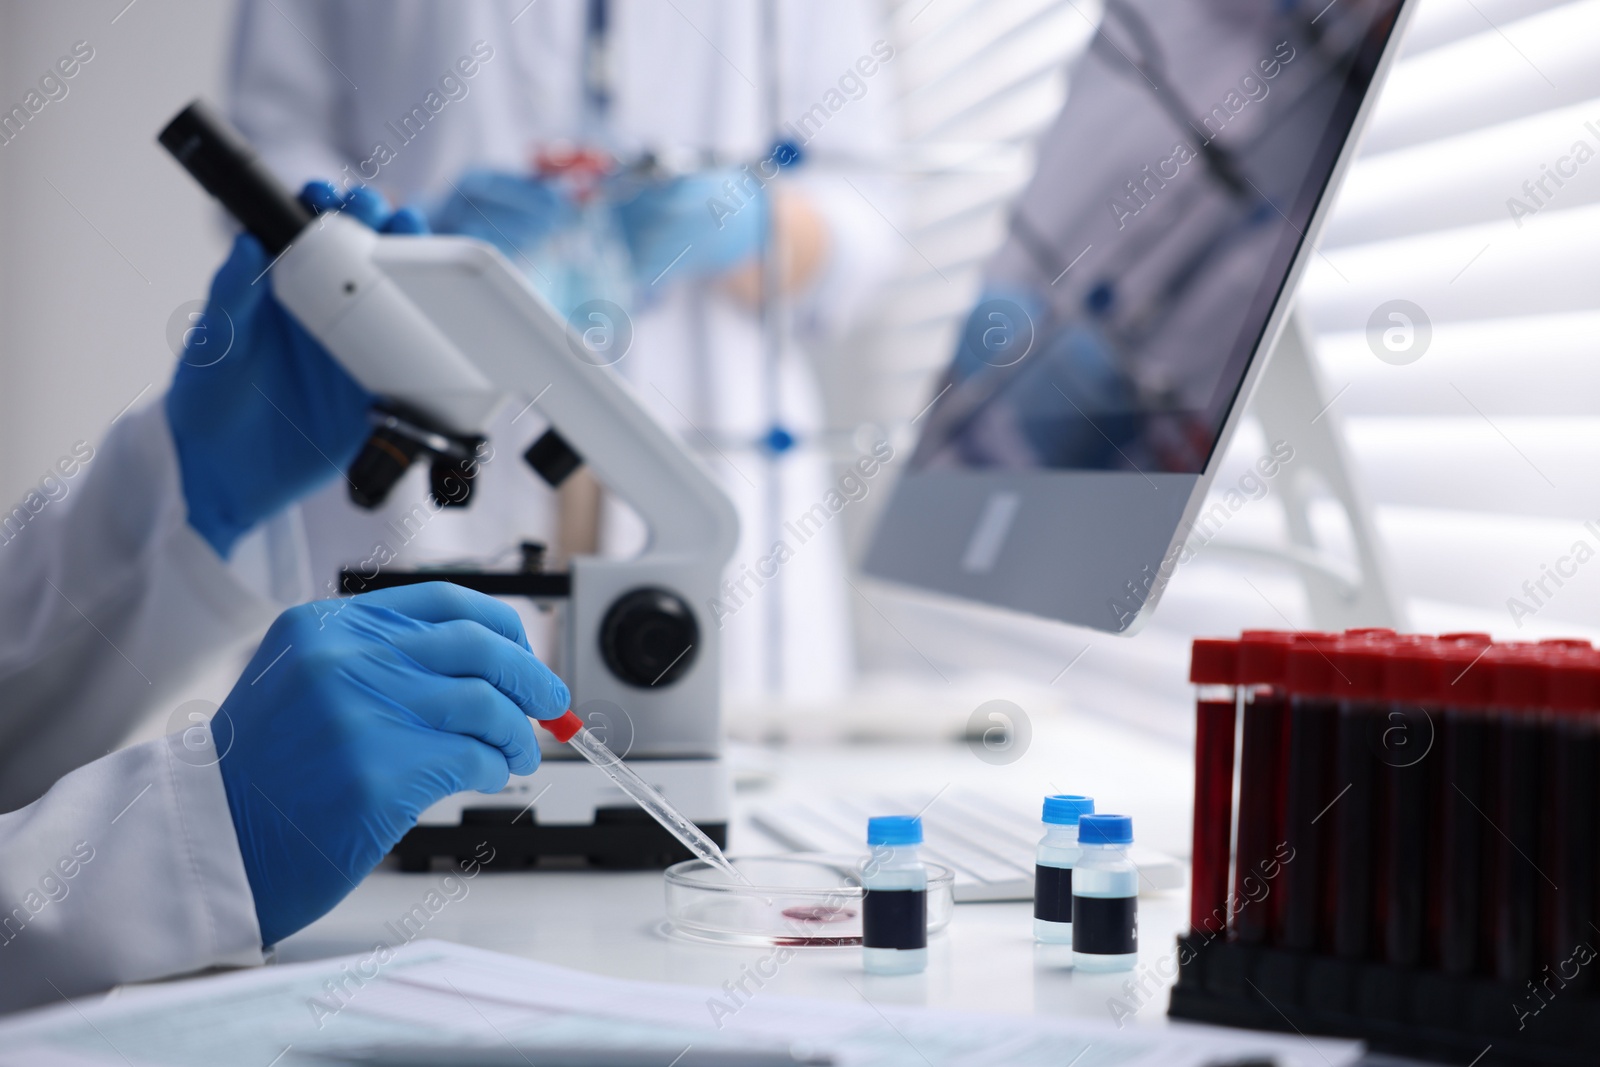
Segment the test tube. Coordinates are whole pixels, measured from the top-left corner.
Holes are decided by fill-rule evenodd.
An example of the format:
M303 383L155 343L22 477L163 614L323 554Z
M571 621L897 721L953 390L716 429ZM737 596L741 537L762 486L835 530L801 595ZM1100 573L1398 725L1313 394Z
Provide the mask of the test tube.
M1378 762L1377 753L1387 709L1382 699L1385 648L1382 634L1346 636L1337 646L1334 662L1345 687L1339 713L1336 756L1339 780L1347 784L1329 816L1334 822L1336 866L1331 873L1335 897L1334 953L1344 959L1365 959L1373 954L1375 947L1373 912L1375 888L1373 855Z
M1342 787L1335 783L1335 744L1337 739L1339 678L1332 659L1337 644L1337 638L1314 638L1297 642L1287 653L1286 687L1290 697L1287 790L1284 834L1291 858L1278 874L1283 901L1280 926L1273 932L1275 942L1289 948L1307 951L1332 944L1331 894L1324 891L1326 872L1333 870L1330 848L1333 835L1322 832L1332 824L1326 814Z
M1492 833L1481 810L1490 781L1486 765L1492 728L1488 710L1492 697L1491 671L1481 663L1489 644L1487 636L1451 635L1457 639L1440 639L1442 673L1438 699L1442 707L1440 747L1442 768L1439 785L1440 919L1436 953L1442 971L1459 976L1483 972L1487 961L1484 915L1487 907L1485 892L1487 835Z
M1438 925L1438 908L1427 906L1438 898L1428 892L1430 880L1437 887L1437 863L1430 863L1438 828L1434 813L1437 791L1432 782L1442 757L1434 753L1437 697L1443 671L1441 654L1431 639L1399 639L1390 645L1385 663L1384 687L1390 703L1379 749L1384 786L1386 817L1384 872L1384 958L1391 964L1410 967L1423 963L1426 928Z
M1238 680L1243 689L1243 725L1240 758L1238 827L1235 845L1235 860L1230 937L1243 943L1265 943L1272 921L1272 912L1278 903L1266 881L1266 871L1277 869L1276 848L1282 840L1282 801L1284 780L1287 704L1284 682L1287 653L1294 640L1292 634L1270 631L1246 631L1238 644Z
M1595 784L1600 778L1600 737L1594 712L1600 707L1600 655L1585 643L1561 649L1552 661L1546 697L1554 713L1544 777L1547 789L1545 823L1557 829L1542 865L1560 888L1547 896L1548 926L1544 949L1544 959L1557 966L1573 956L1580 942L1590 944L1591 924L1596 922L1594 857L1596 846ZM1562 981L1585 988L1593 984L1587 968L1579 968L1573 977L1566 977L1563 969Z
M1190 679L1196 687L1196 723L1190 926L1192 934L1212 938L1224 933L1228 924L1228 896L1233 810L1234 754L1238 696L1236 683L1238 642L1224 639L1196 639L1192 645Z
M1495 729L1495 786L1492 813L1495 829L1493 860L1494 901L1492 911L1494 975L1503 981L1521 984L1533 976L1535 955L1540 874L1533 858L1539 855L1541 736L1540 710L1544 703L1544 666L1540 653L1529 646L1492 646L1484 656L1484 664L1490 668Z

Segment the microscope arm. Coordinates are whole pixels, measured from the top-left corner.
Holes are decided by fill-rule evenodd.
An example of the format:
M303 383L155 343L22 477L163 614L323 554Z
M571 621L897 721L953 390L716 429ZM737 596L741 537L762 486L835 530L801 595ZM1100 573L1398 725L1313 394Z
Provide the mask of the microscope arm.
M367 390L425 416L438 428L459 435L479 434L509 396L533 397L542 414L607 487L628 502L649 525L651 540L646 555L683 555L721 567L731 557L737 538L737 519L731 503L681 441L653 418L621 378L586 349L582 337L489 245L466 238L382 236L340 213L314 216L272 177L246 142L198 101L181 112L160 135L161 143L276 256L269 278L280 301Z
M634 756L716 762L721 740L720 639L707 614L738 538L738 518L730 501L684 444L656 420L621 379L496 250L480 241L444 236L383 236L339 212L315 216L277 182L238 134L196 102L179 114L160 135L160 141L275 257L268 277L280 302L365 388L433 433L478 436L508 397L523 395L537 405L565 444L644 519L651 537L645 551L630 560L581 557L571 560L563 676L580 702L612 708L630 723Z
M681 555L712 561L719 569L733 553L738 521L729 500L694 456L650 414L621 376L592 356L578 335L496 249L468 238L380 236L346 217L322 217L293 243L272 270L278 299L370 390L427 414L457 433L480 432L505 395L526 395L603 483L638 511L651 531L647 555Z

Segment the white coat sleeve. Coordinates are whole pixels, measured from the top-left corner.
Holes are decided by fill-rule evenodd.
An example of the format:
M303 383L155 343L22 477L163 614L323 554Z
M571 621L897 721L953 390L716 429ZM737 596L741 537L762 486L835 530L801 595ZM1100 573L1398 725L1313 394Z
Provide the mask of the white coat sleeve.
M20 505L0 517L0 805L0 927L0 1008L9 1009L124 982L179 973L210 965L259 961L260 945L254 907L217 766L169 738L107 754L142 711L169 698L201 661L256 638L279 606L252 592L187 524L176 458L161 403L122 417L97 449L82 442Z
M173 738L163 738L119 751L71 772L31 806L0 816L0 1012L49 1003L118 984L182 974L213 966L258 964L262 958L259 929L220 774L213 759L198 760Z
M79 442L70 463L59 466L0 521L0 737L0 811L11 811L36 799L65 774L118 746L144 714L175 709L176 695L206 661L257 640L283 606L256 592L188 525L175 452L162 403L119 418L99 448Z

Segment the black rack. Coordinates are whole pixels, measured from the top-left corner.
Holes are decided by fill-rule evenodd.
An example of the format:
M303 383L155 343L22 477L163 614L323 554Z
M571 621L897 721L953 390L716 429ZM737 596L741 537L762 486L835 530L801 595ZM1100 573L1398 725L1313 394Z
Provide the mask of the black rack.
M695 856L641 809L600 809L593 824L573 825L540 825L526 813L493 808L464 810L459 825L419 825L409 830L392 852L403 872L428 872L435 858L482 859L477 850L486 843L493 851L485 866L502 869L523 869L550 863L581 863L591 867L609 869L660 869ZM726 845L727 824L702 824L698 825L720 848Z
M1477 1067L1591 1067L1600 1061L1600 994L1563 983L1549 971L1543 984L1519 986L1494 980L1192 936L1178 939L1179 975L1169 1003L1170 1016L1221 1025L1365 1040L1373 1050Z

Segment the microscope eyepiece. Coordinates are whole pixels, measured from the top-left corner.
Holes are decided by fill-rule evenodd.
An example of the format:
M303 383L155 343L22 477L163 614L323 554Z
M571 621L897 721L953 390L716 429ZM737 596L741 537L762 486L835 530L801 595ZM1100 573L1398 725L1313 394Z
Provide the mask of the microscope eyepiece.
M172 119L157 137L160 144L261 243L270 256L278 256L313 219L313 214L271 173L247 141L225 121L197 99Z

